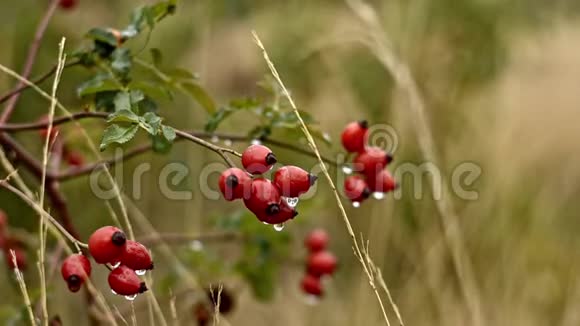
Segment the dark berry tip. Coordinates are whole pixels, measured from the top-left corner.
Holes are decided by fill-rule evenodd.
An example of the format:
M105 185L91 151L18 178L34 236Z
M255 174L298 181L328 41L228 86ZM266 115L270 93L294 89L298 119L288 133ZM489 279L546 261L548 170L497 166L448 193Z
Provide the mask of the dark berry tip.
M231 188L234 188L239 185L239 181L237 177L238 176L233 175L229 175L226 179L225 181L227 186Z
M149 270L153 270L154 268L154 264L153 261L148 269Z
M367 187L365 187L362 193L362 197L366 199L370 197L371 193L371 190Z
M277 159L275 155L273 153L268 153L265 159L265 163L266 161L267 165L272 165L276 163L277 163Z
M266 209L266 214L269 215L274 215L279 213L280 212L280 208L279 204L270 204Z
M139 293L143 293L147 291L148 289L145 283L146 282L141 282L140 285L139 289Z
M127 239L125 234L124 233L120 231L116 231L113 235L112 238L112 242L117 246L123 246L126 242Z
M309 180L310 186L313 186L317 180L318 178L318 177L312 174L309 174Z
M81 282L81 278L79 276L75 275L72 275L68 277L67 282L70 285L68 286L75 285L79 285Z
M366 129L368 128L368 121L366 120L360 120L359 119L358 124L361 128Z
M392 154L391 153L387 153L386 156L386 160L387 164L393 161L394 158Z
M294 218L298 215L299 215L298 211L294 210L293 215L292 213L292 218Z

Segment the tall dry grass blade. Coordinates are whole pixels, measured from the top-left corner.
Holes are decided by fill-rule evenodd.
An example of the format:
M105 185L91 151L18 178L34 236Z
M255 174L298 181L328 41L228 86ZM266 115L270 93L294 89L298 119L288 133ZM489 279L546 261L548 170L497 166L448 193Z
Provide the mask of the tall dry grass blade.
M426 161L438 165L437 157L431 129L427 116L425 103L416 82L411 73L409 68L394 52L388 38L381 25L374 9L361 0L345 0L351 9L365 25L370 38L369 42L363 42L393 77L397 86L405 92L408 100L410 110L413 114L415 129L420 149ZM435 201L439 214L445 241L450 250L454 266L460 282L461 290L472 320L471 325L478 326L484 324L484 318L481 306L480 297L469 257L464 249L464 242L459 225L459 218L454 209L452 201L449 197L448 185L443 178L441 184L443 190L441 200ZM437 190L435 184L431 182L435 194Z
M262 51L263 56L273 76L279 85L290 104L300 124L302 130L312 151L315 153L321 169L331 188L342 216L344 222L352 242L354 252L362 266L379 304L386 324L390 326L390 322L386 313L384 305L374 280L374 277L365 261L351 224L336 187L321 156L315 141L300 114L295 103L280 77L264 46L255 31L252 31L253 36L256 43Z
M18 267L15 251L11 249L10 254L11 257L7 257L7 259L11 259L14 266L14 271L16 278L18 284L26 306L26 308L31 325L37 325L36 320L32 308L31 300L28 294L26 284L24 280L23 274L21 272Z
M213 325L216 326L220 324L220 314L221 296L223 289L223 284L220 283L217 290L217 294L214 290L213 285L210 289L211 297L213 304L214 302L213 321Z

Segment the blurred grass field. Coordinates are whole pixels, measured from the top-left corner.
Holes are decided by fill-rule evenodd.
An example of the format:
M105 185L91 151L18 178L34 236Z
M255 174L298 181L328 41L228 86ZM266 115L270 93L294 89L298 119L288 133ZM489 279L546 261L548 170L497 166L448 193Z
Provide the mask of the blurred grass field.
M473 162L483 169L475 186L480 198L470 201L451 195L474 274L485 325L580 325L580 240L580 201L580 26L578 1L468 0L371 1L397 55L408 63L425 101L441 170L447 181L454 167L463 162ZM152 35L149 45L163 49L165 59L198 73L203 84L219 102L258 92L256 83L269 73L250 31L257 31L300 108L312 114L335 141L332 147L321 147L330 156L340 152L340 131L348 121L363 119L395 127L399 141L394 167L405 162L424 163L416 132L417 124L403 92L377 58L360 43L366 30L342 1L223 1L181 1L175 16L163 22ZM327 184L321 179L316 196L300 203L300 219L282 231L292 236L291 262L281 263L273 301L257 302L246 284L236 277L226 280L237 293L236 310L222 321L223 325L378 325L384 323L376 300L351 249L351 244ZM379 266L407 325L470 325L471 321L443 234L427 178L423 199L413 199L413 182L401 179L402 199L366 202L360 209L348 208L353 227L370 241L370 254ZM142 197L135 202L159 232L212 232L216 219L242 208L238 205L203 198L199 190L198 174L210 162L218 161L212 152L181 142L166 156L148 154L124 164L124 191L133 193L131 175L139 161L152 162L152 171L144 175ZM55 14L32 75L39 75L54 64L60 37L67 37L67 50L75 49L91 26L123 26L132 8L147 1L83 1L75 12ZM332 250L340 257L340 270L329 284L326 297L316 306L308 306L298 288L303 269L295 260L305 256L301 240L312 227L325 227L332 236ZM19 71L37 22L44 9L45 1L0 2L0 63ZM86 237L98 226L111 222L103 201L91 195L87 178L63 184L80 233ZM160 169L169 162L185 162L192 172L180 188L193 190L194 198L185 202L162 198L156 182ZM68 292L58 278L50 284L49 310L60 315L67 326L84 324L84 302ZM163 103L163 113L174 126L184 129L203 128L205 112L188 99L177 97L174 102ZM0 207L10 215L12 226L34 232L38 218L21 201L1 190ZM22 300L8 270L0 268L0 318L7 320L22 308ZM47 110L47 103L31 92L22 96L12 121L32 121ZM74 88L87 74L74 67L64 73L58 97L71 108L81 109ZM159 258L154 275L162 308L168 317L170 297L162 289L171 264ZM312 168L316 162L312 159L278 148L281 161ZM243 114L226 122L219 130L245 133L250 122ZM176 302L181 324L192 325L191 306L185 298ZM229 260L235 245L205 244L213 255ZM216 281L206 267L193 264L186 266L204 282ZM40 143L34 133L18 135L21 140L40 155ZM139 326L149 324L145 300L137 301ZM0 75L0 94L15 85L9 76ZM105 289L105 270L96 269L94 279L99 288ZM101 135L96 123L85 123L95 140ZM25 274L31 285L36 283L36 270ZM123 299L111 299L121 309L128 305ZM71 130L71 140L84 148ZM236 149L243 150L245 144L235 144Z

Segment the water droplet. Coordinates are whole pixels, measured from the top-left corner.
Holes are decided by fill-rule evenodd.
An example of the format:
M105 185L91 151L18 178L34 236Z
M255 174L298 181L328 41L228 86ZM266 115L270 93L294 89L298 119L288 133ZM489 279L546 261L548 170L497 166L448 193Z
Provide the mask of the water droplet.
M263 143L258 139L253 139L251 142L252 145L260 145Z
M316 305L320 302L320 298L318 296L310 294L307 294L304 299L305 303L312 306Z
M331 141L331 138L329 134L327 133L323 133L322 138L323 136L323 139L329 142Z
M138 276L142 276L146 274L146 270L136 270L135 272Z
M120 260L119 262L113 263L112 262L112 267L115 268L119 267L121 263Z
M232 146L233 142L231 141L233 140L228 139L224 140L224 145L228 146Z
M344 173L348 175L352 174L353 173L353 169L350 166L344 165L342 167L343 174Z
M118 295L112 288L111 290L112 294L117 295Z
M190 244L190 246L191 250L196 251L202 251L204 248L204 246L202 242L198 240L193 240Z
M262 222L263 224L268 225L270 225L266 222Z
M361 202L356 202L356 201L352 203L353 207L355 208L359 208L361 204L359 203Z
M213 136L212 136L210 140L211 140L211 142L215 143L219 142L219 137L215 135Z
M291 207L296 207L299 201L299 198L297 197L289 197L285 198L287 204Z
M373 195L374 198L378 200L381 200L385 198L385 194L382 192L374 192Z
M284 223L280 223L278 224L274 224L273 226L274 230L279 232L283 230L285 226L285 224Z
M138 294L133 294L135 295L129 295L125 296L125 299L129 301L132 301L136 299L137 295Z

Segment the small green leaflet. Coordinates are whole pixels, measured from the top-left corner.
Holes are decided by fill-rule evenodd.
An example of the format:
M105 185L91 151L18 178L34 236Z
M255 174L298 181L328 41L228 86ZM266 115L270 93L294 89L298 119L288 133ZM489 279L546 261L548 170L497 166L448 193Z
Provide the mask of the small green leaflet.
M100 150L103 151L110 145L114 143L123 144L131 140L136 134L140 125L134 124L124 126L117 124L113 124L105 129L101 142L100 146Z

